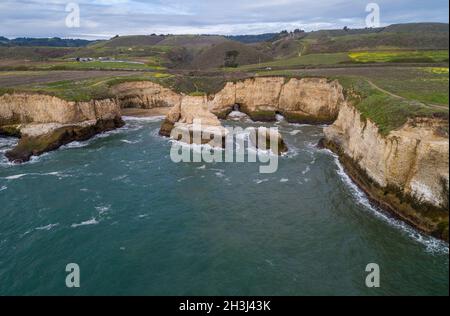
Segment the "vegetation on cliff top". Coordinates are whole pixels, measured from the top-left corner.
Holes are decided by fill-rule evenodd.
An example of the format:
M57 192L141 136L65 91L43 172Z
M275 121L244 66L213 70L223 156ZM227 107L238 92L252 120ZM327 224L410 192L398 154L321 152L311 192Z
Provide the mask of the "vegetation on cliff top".
M439 118L448 120L449 116L449 110L448 106L429 105L418 101L409 99L396 97L381 90L366 80L361 78L350 78L346 77L339 80L346 90L347 96L355 107L358 109L363 117L372 121L377 125L382 135L387 135L391 131L399 128L405 124L409 118L422 117L428 117Z

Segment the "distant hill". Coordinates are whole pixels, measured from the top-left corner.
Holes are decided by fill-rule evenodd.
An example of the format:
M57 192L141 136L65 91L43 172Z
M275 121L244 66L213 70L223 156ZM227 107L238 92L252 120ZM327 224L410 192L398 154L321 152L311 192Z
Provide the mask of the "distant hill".
M212 35L171 35L173 36L168 36L162 41L157 45L163 46L186 47L195 47L199 48L202 47L216 45L228 41L224 36Z
M411 23L407 24L398 24L377 28L324 30L308 32L298 29L291 32L286 31L256 35L221 36L217 35L157 35L115 36L109 40L91 41L78 39L46 38L18 38L10 40L0 36L0 59L11 59L49 60L53 58L100 57L109 57L125 60L129 59L170 68L184 68L207 69L226 66L230 67L295 57L308 54L377 50L448 50L449 40L449 25L445 23Z
M292 33L282 34L273 42L270 45L262 44L261 48L266 52L271 51L274 58L281 58L295 54L331 53L363 50L396 49L425 50L441 50L448 49L449 43L449 24L443 23L410 23L408 24L397 24L386 27L376 28L354 29L326 30L315 31L302 34L301 38L295 38Z
M0 37L0 45L14 47L12 46L45 47L84 47L94 42L92 41L77 39L65 39L54 37L56 38L18 38L10 40L4 37Z
M139 35L137 36L121 36L115 37L107 41L103 41L97 44L98 46L109 47L107 48L126 47L152 46L156 45L165 39L166 37L162 35Z
M263 42L272 41L280 34L278 33L265 33L267 34L253 35L242 35L230 36L226 36L227 39L240 42L243 43L250 44Z
M259 51L252 47L239 42L232 41L228 41L213 46L210 48L203 51L194 58L190 66L191 68L204 69L226 67L235 67L250 64L254 64L271 61L272 57Z
M449 33L449 23L409 23L407 24L394 24L387 27L383 29L383 32L408 33L415 33L419 32L432 33Z

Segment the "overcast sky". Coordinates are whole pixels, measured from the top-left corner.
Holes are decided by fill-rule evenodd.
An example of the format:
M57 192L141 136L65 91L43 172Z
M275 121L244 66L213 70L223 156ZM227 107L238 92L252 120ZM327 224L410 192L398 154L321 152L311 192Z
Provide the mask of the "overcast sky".
M448 0L368 0L204 0L78 0L73 1L55 0L0 0L0 36L13 37L60 37L98 39L109 38L117 34L121 35L161 33L166 34L256 34L301 28L308 31L312 30L348 27L365 27L366 5L371 2L376 2L381 9L381 24L386 25L395 23L418 22L449 22L448 14L449 4ZM80 28L68 28L65 21L68 14L66 7L69 2L78 3L80 10Z

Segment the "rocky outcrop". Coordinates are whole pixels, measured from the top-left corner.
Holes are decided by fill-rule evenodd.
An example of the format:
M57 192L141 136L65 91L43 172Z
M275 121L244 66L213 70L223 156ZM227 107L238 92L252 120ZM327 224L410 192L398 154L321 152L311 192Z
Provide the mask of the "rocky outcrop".
M208 110L207 101L207 97L185 96L181 98L180 103L173 106L162 125L160 131L160 135L170 137L172 130L176 123L188 125L192 125L195 119L199 120L203 126L222 126L218 118Z
M271 78L257 78L249 79L235 83L228 83L223 90L211 97L208 106L210 111L221 118L226 118L229 113L233 110L233 105L238 105L239 109L251 117L254 121L275 121L277 114L282 114L290 123L332 123L337 118L340 108L344 101L343 89L337 81L331 81L319 78L291 79L287 80L280 77L273 77Z
M111 88L111 92L116 98L121 108L139 108L148 109L166 107L172 107L180 104L182 97L182 95L176 93L171 90L153 82L146 81L144 82L128 82L116 85Z
M288 148L281 135L278 131L276 131L263 127L258 128L252 128L249 137L250 141L256 148L261 150L270 151L275 154L280 155L287 152Z
M223 89L214 95L202 97L181 96L180 100L171 97L173 108L161 127L160 134L169 137L176 123L192 124L193 118L201 119L203 124L209 126L217 126L221 124L217 118L226 118L234 109L238 109L246 114L255 121L276 121L276 114L282 114L289 122L302 123L329 123L335 120L344 101L343 88L335 81L329 81L325 79L287 79L279 77L270 78L255 78L237 82L228 82ZM286 145L279 136L281 152L286 151ZM165 94L170 94L166 90Z
M422 118L411 120L400 129L393 131L385 137L381 135L376 125L372 121L363 119L358 111L352 105L344 105L341 110L338 118L333 125L325 129L325 145L340 155L341 160L350 176L365 190L372 199L402 219L423 231L440 238L448 240L449 145L448 136L445 131L448 130L448 121Z
M120 84L112 88L112 92L117 96L115 100L108 100L85 102L68 102L51 96L18 94L0 96L0 134L21 137L18 146L6 154L11 161L22 162L75 140L85 140L100 132L122 126L121 108L136 107L146 109L171 108L162 126L159 134L189 143L209 143L216 138L223 140L227 133L219 119L227 118L232 111L238 109L257 121L274 121L277 114L283 115L288 122L303 123L335 123L325 129L324 145L338 154L348 173L373 201L405 221L425 232L448 241L449 203L449 154L448 121L425 118L410 120L401 128L383 137L376 125L368 119L363 119L357 109L346 102L342 88L337 81L318 79L253 78L238 82L231 82L215 95L200 97L186 96L150 82L133 82ZM259 148L272 148L268 141L271 137L278 140L278 155L287 150L286 145L279 134L265 133L259 141L260 131L250 135L250 140ZM195 139L197 119L202 124L201 131L208 136L199 140Z
M99 133L119 127L124 124L121 118L120 106L113 100L105 100L86 102L73 102L65 101L55 97L44 95L15 94L11 95L6 94L0 97L0 134L21 137L17 147L5 154L9 160L18 163L27 161L34 155L40 155L45 152L53 150L72 141L78 141L85 140Z
M225 143L224 140L227 134L226 129L222 127L221 123L217 117L209 111L207 105L208 101L206 97L184 96L179 105L175 105L168 114L160 129L160 135L172 138L190 144L210 144L214 147L223 147ZM198 139L194 137L194 131L199 133L201 137Z
M121 108L134 107L147 109L161 107L176 107L182 103L187 104L191 102L196 104L201 103L203 108L207 109L221 119L225 119L230 112L237 106L240 110L248 115L255 121L275 121L276 114L283 114L290 123L332 123L337 117L340 107L344 101L343 89L338 82L320 78L288 79L280 77L262 77L249 79L242 81L227 83L223 89L215 94L207 97L192 97L177 93L156 83L148 82L133 82L123 83L113 87L111 91L116 97Z
M225 146L225 139L229 132L222 127L221 123L217 116L210 111L211 98L204 96L183 96L179 105L174 106L161 126L160 135L191 144L208 144L214 147L221 147ZM273 132L263 132L261 138L265 144L261 144L258 137L259 133L257 129L253 138L253 143L257 148L261 148L267 150L271 150L275 153L280 155L287 151L287 147L279 133L273 136ZM194 138L194 130L201 134L201 138ZM271 145L271 140L275 139L278 146ZM223 97L223 102L234 101ZM231 108L235 104L231 103ZM195 126L199 124L202 126Z
M120 107L112 100L105 100L85 102L75 102L65 101L56 97L46 95L28 94L15 94L11 95L7 94L0 97L0 126L11 125L37 123L52 123L69 124L92 120L109 120L121 116Z

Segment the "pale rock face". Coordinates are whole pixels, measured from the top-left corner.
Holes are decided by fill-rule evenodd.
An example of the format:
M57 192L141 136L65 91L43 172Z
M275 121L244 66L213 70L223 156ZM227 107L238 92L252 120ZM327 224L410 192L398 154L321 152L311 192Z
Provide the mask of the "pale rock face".
M208 110L207 97L184 96L181 103L181 110L180 114L179 123L192 124L194 120L198 120L202 125L207 126L220 126L221 124L218 118Z
M279 104L278 108L286 111L303 112L312 115L318 115L328 117L336 116L340 109L340 106L344 103L343 88L335 81L330 83L325 79L314 79L292 79L282 87Z
M121 116L120 108L114 101L110 100L83 102L72 102L63 100L55 97L44 95L35 95L19 94L9 95L7 94L0 97L0 125L36 123L53 123L68 124L81 122L91 120L104 119L106 120Z
M435 126L441 124L438 120L423 119L418 122L409 122L402 128L392 132L386 137L381 136L376 125L369 120L363 121L359 113L354 107L347 105L342 108L336 123L325 129L326 138L335 143L374 181L381 187L393 186L402 190L405 195L409 195L420 201L442 208L448 206L448 197L444 192L448 192L449 182L449 143L447 138L435 134Z
M213 126L201 125L182 123L175 123L175 124L170 136L171 138L185 143L190 144L202 145L207 144L215 148L224 148L225 144L225 139L228 134L228 130L221 126Z
M112 93L116 95L122 108L129 107L137 107L147 109L162 107L172 107L181 104L182 95L178 94L167 88L155 83L149 82L129 82L117 85L112 88Z
M60 128L66 127L72 125L70 124L52 123L38 124L34 123L34 124L23 125L20 129L22 135L25 135L29 137L38 137L45 134L48 134ZM94 126L96 123L95 119L90 121L85 121L77 124L78 126L83 127Z
M214 95L207 97L195 97L178 94L155 83L149 82L132 82L119 84L111 89L122 108L127 107L153 108L158 107L176 107L180 105L184 107L191 104L193 108L198 108L199 102L203 103L201 111L206 110L222 118L232 111L234 105L239 104L246 113L269 112L280 112L286 114L300 114L299 120L306 118L316 118L320 121L333 121L337 117L340 107L344 100L342 88L336 80L331 82L326 79L317 79L311 78L286 80L280 77L260 77L237 82L228 82L223 89ZM295 120L294 116L287 119Z
M343 90L337 81L330 82L325 79L316 79L312 78L302 79L291 79L285 83L285 78L254 78L235 83L227 83L223 90L217 93L208 104L209 110L217 115L221 115L232 110L233 105L238 104L247 112L269 111L295 114L300 113L306 116L317 117L327 120L334 120L337 116L341 106L344 102Z
M285 79L280 77L281 78L263 78L249 79L236 83L236 103L240 105L250 112L257 111L275 110L279 108L279 101L280 95Z
M11 161L22 162L29 160L32 155L39 155L47 151L57 148L74 140L85 140L100 132L116 128L123 125L120 106L113 100L105 100L85 102L71 102L47 95L38 95L18 94L10 95L6 94L0 97L0 126L13 126L13 130L19 130L21 138L17 147L5 154Z

